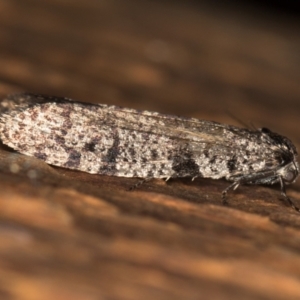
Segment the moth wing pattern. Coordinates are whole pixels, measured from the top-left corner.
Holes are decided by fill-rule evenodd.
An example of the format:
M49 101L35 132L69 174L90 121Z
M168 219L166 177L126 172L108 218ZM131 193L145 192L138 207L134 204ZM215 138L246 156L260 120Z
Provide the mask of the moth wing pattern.
M191 118L185 118L151 112L98 104L79 102L64 98L30 94L19 94L6 97L0 104L0 137L3 143L24 154L34 156L53 165L99 174L129 177L156 178L187 177L225 178L234 182L234 188L240 183L250 183L255 184L280 182L285 197L284 184L293 182L298 177L297 150L290 140L266 129L252 130Z
M97 104L88 104L63 98L25 94L21 96L14 96L6 102L15 103L14 113L22 116L23 120L13 126L15 128L14 137L18 132L20 137L24 137L17 143L10 143L11 137L7 138L3 135L2 140L18 151L43 159L48 163L89 172L110 175L134 177L175 177L196 176L218 178L235 175L251 171L244 168L246 164L237 158L245 155L242 147L237 147L237 141L244 141L249 139L249 131L244 129L238 129L232 126L190 118L184 118L157 113ZM247 156L247 165L256 165L256 173L261 160L261 152L257 155ZM44 111L47 105L51 107L46 116ZM5 131L9 131L10 122L7 123ZM62 120L60 124L55 119L60 116ZM12 122L11 112L6 117ZM27 132L24 128L24 123L28 125ZM255 142L252 148L258 148ZM34 141L35 147L30 146ZM46 151L42 150L47 147Z
M162 128L157 123L156 118L167 119L166 116L154 113L158 117L152 118L149 112L139 112L135 110L103 105L82 103L69 100L69 99L28 94L9 97L2 102L1 115L1 138L3 142L21 153L38 157L50 164L99 174L134 177L156 177L161 178L183 176L192 176L198 174L198 168L195 163L191 161L190 157L184 158L191 155L188 145L190 141L185 137L178 137L176 132L164 133ZM182 164L189 164L189 168L184 169ZM181 118L174 118L174 121L179 122Z

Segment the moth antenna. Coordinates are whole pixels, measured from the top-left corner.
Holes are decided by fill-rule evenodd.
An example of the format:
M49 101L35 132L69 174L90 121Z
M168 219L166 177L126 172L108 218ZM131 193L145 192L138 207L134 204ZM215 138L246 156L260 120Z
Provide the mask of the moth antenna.
M254 130L256 131L259 129L253 124L252 120L250 123L250 127Z
M244 127L248 129L257 130L257 129L253 124L251 121L250 124L247 124L247 123L243 121L235 115L229 111L227 111L227 114L235 121Z

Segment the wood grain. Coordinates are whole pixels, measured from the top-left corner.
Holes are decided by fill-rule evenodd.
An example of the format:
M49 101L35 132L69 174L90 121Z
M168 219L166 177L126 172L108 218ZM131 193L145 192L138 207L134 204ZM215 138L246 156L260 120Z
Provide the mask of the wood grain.
M279 187L243 186L229 194L229 206L221 206L221 192L229 183L225 181L176 179L169 182L154 179L131 193L127 189L136 183L136 179L92 175L49 166L39 160L21 155L2 145L0 152L0 299L210 299L300 299L300 216L280 198ZM299 113L300 81L299 55L300 51L299 24L298 17L269 13L257 7L221 5L214 6L210 1L160 1L32 0L2 0L0 4L0 94L27 91L69 97L83 101L105 103L195 117L236 124L228 112L245 123L268 127L291 138L300 149ZM298 182L288 188L288 193L300 206L300 186Z

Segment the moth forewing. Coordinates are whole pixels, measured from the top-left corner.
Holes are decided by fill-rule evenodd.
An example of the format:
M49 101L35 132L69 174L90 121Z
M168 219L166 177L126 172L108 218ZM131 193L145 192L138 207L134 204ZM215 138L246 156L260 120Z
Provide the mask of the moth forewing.
M282 194L295 209L299 210L285 194L285 185L294 182L298 176L299 170L296 160L297 150L290 140L265 128L258 130L251 130L209 121L165 115L156 112L142 111L114 106L77 102L66 98L29 94L16 94L5 98L0 104L0 137L3 143L24 154L31 155L57 166L98 174L116 176L149 178L200 177L217 179L224 178L233 182L223 193L223 199L230 188L236 189L240 184L272 184L280 181Z

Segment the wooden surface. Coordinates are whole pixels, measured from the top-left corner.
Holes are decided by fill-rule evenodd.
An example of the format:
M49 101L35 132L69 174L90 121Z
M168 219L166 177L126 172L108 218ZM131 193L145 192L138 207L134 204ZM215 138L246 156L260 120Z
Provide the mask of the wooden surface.
M300 215L280 199L279 187L243 186L229 196L229 207L222 206L220 195L229 182L204 179L191 180L150 181L131 193L127 189L136 183L136 179L99 176L49 166L42 162L16 153L2 146L0 156L0 299L76 299L279 299L300 299ZM1 0L0 5L0 95L24 91L72 97L77 100L113 104L237 124L230 113L245 123L268 127L291 138L300 150L299 102L300 96L300 40L299 35L300 23L297 17L262 11L255 7L231 6L198 1L51 0ZM300 206L300 184L289 186L288 193Z

